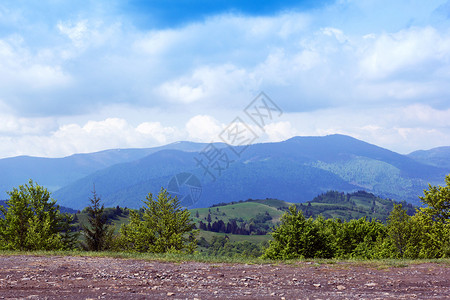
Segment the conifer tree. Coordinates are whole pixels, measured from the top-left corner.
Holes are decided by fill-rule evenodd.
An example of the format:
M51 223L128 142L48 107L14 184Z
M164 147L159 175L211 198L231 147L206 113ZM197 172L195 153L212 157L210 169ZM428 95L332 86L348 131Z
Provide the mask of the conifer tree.
M98 251L107 250L111 245L112 238L113 232L113 228L107 224L107 219L104 213L104 204L100 205L101 199L96 195L95 184L92 193L92 198L90 198L91 205L87 207L88 219L88 225L82 225L83 234L85 239L83 246L86 250L94 251Z

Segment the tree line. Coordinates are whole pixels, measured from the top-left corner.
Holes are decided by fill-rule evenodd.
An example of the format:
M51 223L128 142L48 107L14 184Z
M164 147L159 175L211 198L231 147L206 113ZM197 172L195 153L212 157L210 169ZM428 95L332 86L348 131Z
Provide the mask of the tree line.
M149 192L139 211L129 210L129 222L121 226L118 234L114 234L114 228L108 223L104 207L94 188L90 200L91 205L86 210L88 214L88 223L82 225L80 233L73 225L73 215L61 213L58 206L47 190L30 180L27 184L19 186L8 193L10 197L5 206L0 207L0 250L56 250L83 249L93 251L107 250L164 253L192 253L196 250L198 232L188 210L182 207L178 199L169 195L163 188L156 196ZM293 205L283 215L280 223L271 233L274 239L263 249L254 249L246 243L234 245L227 240L217 238L205 246L210 254L223 254L225 248L237 254L255 255L263 252L262 257L273 259L318 258L433 258L450 257L450 174L445 178L446 186L429 186L420 199L424 205L411 216L401 204L395 205L385 224L377 220L362 219L345 221L338 219L326 219L321 216L315 219L306 217L299 206ZM231 221L226 225L216 223L217 230L236 231L239 226ZM262 214L251 223L264 223L270 215Z
M209 213L208 215L206 224L202 221L199 222L199 229L206 231L210 231L214 232L231 234L248 235L264 235L268 233L268 231L272 229L266 222L272 220L272 216L266 211L265 213L259 213L253 218L252 218L247 222L233 218L226 223L222 220L215 221L211 223L211 218ZM240 224L237 222L240 221Z
M90 200L91 205L86 208L88 219L87 224L83 224L80 232L73 224L74 216L67 213L61 213L59 207L46 188L42 187L30 180L27 184L19 186L8 193L10 197L5 206L0 205L0 250L19 250L23 251L42 250L61 250L82 249L92 251L112 250L162 253L167 252L194 252L197 243L195 227L188 210L181 207L179 199L170 196L164 188L155 198L150 192L144 201L144 206L138 211L129 211L130 217L130 222L121 226L118 236L114 234L115 228L108 224L107 215L104 207L94 188Z
M315 219L305 217L302 211L294 205L281 217L281 224L271 233L274 239L264 253L262 257L274 259L317 258L362 258L366 259L381 258L439 258L450 257L450 174L445 177L446 186L433 186L429 185L428 190L424 190L424 196L419 197L425 206L417 209L414 215L410 216L407 210L400 204L395 205L388 218L385 225L377 220L368 221L365 217L357 220L344 221L337 219L325 219L321 216Z

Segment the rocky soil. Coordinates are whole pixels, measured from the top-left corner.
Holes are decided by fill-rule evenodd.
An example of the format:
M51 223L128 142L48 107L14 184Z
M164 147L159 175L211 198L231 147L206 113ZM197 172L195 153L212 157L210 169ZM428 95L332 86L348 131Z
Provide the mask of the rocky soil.
M119 298L142 299L225 299L229 298L234 299L450 299L450 266L446 264L414 264L397 267L383 267L352 263L320 264L308 262L293 264L267 265L219 264L192 262L178 263L108 258L53 256L0 256L0 299L112 299Z

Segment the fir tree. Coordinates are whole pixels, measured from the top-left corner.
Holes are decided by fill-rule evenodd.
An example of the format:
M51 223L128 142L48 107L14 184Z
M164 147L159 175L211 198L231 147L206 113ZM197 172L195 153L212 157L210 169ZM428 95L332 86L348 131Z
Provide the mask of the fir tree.
M107 250L110 246L113 232L113 228L107 224L107 219L104 213L104 205L99 206L101 200L97 195L94 184L94 188L92 192L92 198L90 198L91 205L87 207L88 219L88 226L84 225L82 227L83 233L85 240L83 247L87 250L94 251L98 251Z

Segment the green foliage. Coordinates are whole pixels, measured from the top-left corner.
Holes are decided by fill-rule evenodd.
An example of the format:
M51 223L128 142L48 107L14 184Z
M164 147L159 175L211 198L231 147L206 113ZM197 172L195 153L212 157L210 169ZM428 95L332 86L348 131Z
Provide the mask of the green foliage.
M369 221L365 218L361 218L356 220L351 220L347 222L335 222L334 226L335 230L332 235L331 239L333 240L333 247L335 252L334 256L340 258L362 258L369 259L376 256L376 249L378 242L385 237L385 228L383 224L376 220Z
M96 195L95 186L92 192L92 198L90 198L91 205L86 209L88 216L88 225L82 225L82 230L85 241L86 242L82 244L84 249L91 251L99 251L108 250L111 246L114 230L114 228L108 225L104 210L104 205L100 205L100 198Z
M419 210L413 218L416 224L416 227L420 229L420 243L419 258L431 258L450 257L450 174L445 177L446 186L433 186L429 185L429 189L424 191L424 196L419 198L427 206L419 209Z
M424 196L420 197L421 201L428 207L421 208L421 212L431 217L435 221L446 224L450 223L450 174L445 177L446 186L431 186L429 183L429 190L424 190Z
M123 225L120 231L120 236L117 242L119 248L132 251L143 252L163 253L168 252L194 252L196 244L194 225L190 216L190 212L186 209L182 208L180 202L177 197L171 197L165 189L162 188L156 199L149 193L144 202L145 206L141 210L143 211L142 216L136 211L131 211L129 224Z
M306 217L310 216L314 218L322 214L325 218L338 218L345 220L359 219L365 217L370 220L375 219L385 222L394 205L399 203L389 199L384 199L364 191L359 191L352 193L345 193L334 191L329 191L314 198L313 200L309 201L307 205L301 204L298 205ZM415 211L413 206L405 202L402 202L403 207L406 208L409 215L413 215Z
M332 257L332 254L328 238L320 226L319 223L323 221L314 222L312 218L306 219L301 211L297 210L296 206L292 205L286 213L282 216L280 225L276 228L272 234L274 241L271 241L263 256L264 258L277 259L312 258L328 258Z
M231 242L228 236L221 237L219 236L214 236L209 244L204 238L198 244L208 249L207 254L211 256L217 256L240 257L252 257L256 258L262 255L262 246L248 241L241 241Z
M286 214L283 215L281 223L272 234L274 238L262 257L276 259L309 258L372 258L376 256L378 245L385 235L385 228L383 224L376 220L368 221L364 218L347 222L343 222L339 219L325 219L320 215L315 221L312 218L306 219L300 210L299 212L295 206L291 206Z
M391 253L390 256L397 258L403 258L407 256L407 253L411 253L410 245L412 237L413 231L413 224L411 218L402 207L402 205L395 205L388 219L387 223L387 227L388 243L386 244Z
M50 193L44 188L36 184L31 179L28 184L22 185L8 192L10 198L7 202L8 210L1 205L0 210L4 216L0 221L0 248L11 250L61 250L73 248L75 244L76 236L72 233L70 224L72 217L66 214L61 214L55 200L50 198Z
M450 174L446 178L447 187L436 187L429 185L429 189L424 191L424 196L420 198L426 206L417 210L415 215L410 216L402 204L394 205L385 225L376 220L368 221L363 218L343 222L339 219L326 219L319 217L314 221L304 218L302 212L293 207L281 218L282 222L273 233L274 240L265 251L264 257L276 259L286 259L302 257L362 258L366 259L379 258L441 258L450 257ZM351 198L343 194L332 193L332 197L346 199L352 204ZM356 202L359 198L353 197Z

